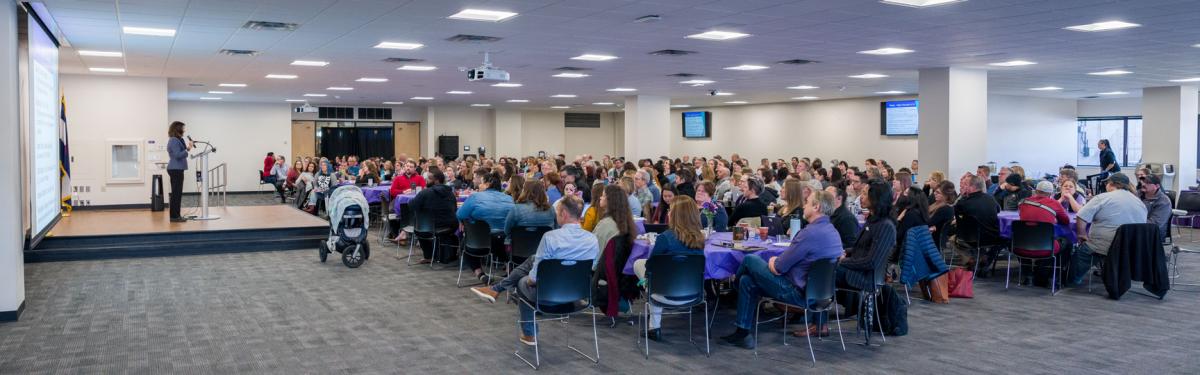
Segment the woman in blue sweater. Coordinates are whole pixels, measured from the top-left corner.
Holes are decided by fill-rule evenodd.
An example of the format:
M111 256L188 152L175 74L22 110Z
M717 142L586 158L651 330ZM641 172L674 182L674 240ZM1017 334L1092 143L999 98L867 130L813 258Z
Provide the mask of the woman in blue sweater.
M457 211L456 218L460 221L484 221L488 223L492 237L491 246L491 252L497 259L507 259L507 255L504 245L504 230L508 215L513 207L513 198L501 192L501 183L500 176L496 173L480 168L475 173L476 182L480 190L469 197ZM482 265L478 257L465 257L465 261L472 269L476 277L487 283L486 275L482 272ZM481 257L484 254L472 254Z
M183 173L187 168L187 161L188 153L193 147L192 142L185 142L183 138L186 126L183 122L175 121L170 124L168 133L169 137L167 151L168 149L169 161L167 169L170 180L171 191L169 197L169 210L171 222L186 222L187 220L181 216L181 197L183 185Z
M662 255L704 255L705 238L700 228L700 214L697 204L690 196L680 195L671 200L669 211L668 229L658 236L651 251L649 256ZM651 316L649 323L649 338L659 342L662 338L660 325L662 308L650 306ZM645 279L647 259L639 259L634 262L634 270L639 279Z

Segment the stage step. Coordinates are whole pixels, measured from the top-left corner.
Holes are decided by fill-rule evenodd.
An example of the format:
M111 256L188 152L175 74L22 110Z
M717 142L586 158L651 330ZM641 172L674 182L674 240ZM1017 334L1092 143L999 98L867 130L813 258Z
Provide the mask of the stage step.
M114 235L61 237L47 237L33 250L25 252L25 262L41 262L108 259L215 254L227 253L305 249L316 249L319 241L328 237L328 226L316 227L266 229L254 229Z

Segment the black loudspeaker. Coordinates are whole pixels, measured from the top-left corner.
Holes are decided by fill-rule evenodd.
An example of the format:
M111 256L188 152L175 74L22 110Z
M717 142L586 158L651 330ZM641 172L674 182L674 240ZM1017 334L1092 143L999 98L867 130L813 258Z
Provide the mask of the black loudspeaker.
M444 160L456 160L459 155L459 136L447 136L443 135L438 137L438 143L437 152L441 154Z
M161 174L156 174L152 176L151 193L151 211L163 211L165 207L163 189L163 178Z

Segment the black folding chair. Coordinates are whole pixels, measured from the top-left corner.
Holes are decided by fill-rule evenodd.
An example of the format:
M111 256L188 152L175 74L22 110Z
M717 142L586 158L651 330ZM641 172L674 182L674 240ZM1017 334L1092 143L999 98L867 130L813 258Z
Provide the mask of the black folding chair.
M648 223L643 225L647 233L656 233L660 234L664 232L668 229L668 224L650 224Z
M518 265L516 261L518 258L523 261L535 255L538 246L544 234L553 229L549 227L536 226L534 227L516 226L511 230L510 237L512 251L507 262L508 273ZM513 289L509 288L508 292L511 295Z
M478 220L476 221L465 221L463 227L463 236L462 251L460 255L460 262L456 285L462 288L461 279L466 257L472 257L484 259L488 266L488 270L487 274L490 280L492 264L492 242L490 225L485 220ZM472 251L482 251L482 255Z
M651 307L658 307L663 309L662 315L688 314L689 322L689 342L695 344L692 332L692 313L695 307L703 305L704 309L705 349L705 356L711 355L707 309L707 302L705 298L704 283L705 257L701 254L693 255L656 255L649 258L646 263L646 298L642 315L643 337L645 344L645 357L649 358L649 324Z
M592 260L579 260L575 261L542 259L538 264L537 272L538 280L536 295L532 301L517 293L519 302L533 309L535 318L531 322L518 319L517 324L520 333L522 323L533 323L535 336L534 345L535 361L531 362L519 354L522 344L518 342L514 355L536 370L540 365L540 344L543 338L538 329L538 323L546 321L563 321L571 315L590 310L592 321L595 357L589 356L573 346L567 340L567 347L595 363L599 361L598 335L596 325L596 310L592 302L591 273ZM552 318L536 319L538 314L556 316Z
M758 325L780 319L784 322L783 327L784 332L783 341L785 346L789 345L787 341L790 334L787 329L789 308L804 310L805 328L809 325L808 312L818 313L833 311L838 327L838 332L843 351L846 351L840 323L840 313L836 310L835 297L835 272L838 260L834 258L814 262L810 267L806 276L805 299L805 306L792 304L772 298L762 298L756 306L755 317L755 342L758 343ZM758 319L762 305L770 303L786 306L783 317L761 322ZM815 353L811 340L811 335L806 335L813 365L816 364ZM818 333L823 327L817 327ZM756 344L755 355L758 353Z
M430 265L432 269L437 262L440 249L446 245L441 244L439 240L441 236L451 232L454 228L437 228L432 215L415 215L412 230L412 237L410 239L408 256L406 258L406 265L412 265L411 260L416 243L421 240L427 240L432 242Z
M1005 289L1008 289L1010 280L1012 258L1015 257L1019 260L1030 260L1032 270L1036 268L1036 262L1041 260L1052 259L1051 295L1055 295L1057 291L1057 282L1060 269L1058 262L1058 252L1054 250L1055 240L1054 224L1049 223L1018 220L1012 223L1012 233L1011 246L1007 259ZM1021 266L1018 266L1018 280L1022 279Z
M964 243L972 247L970 250L975 254L975 264L973 268L973 273L977 275L984 256L988 253L991 248L997 246L997 244L984 242L982 238L982 225L978 220L971 216L965 215L956 215L956 228L955 235L958 243ZM957 251L952 251L949 264L952 268L954 265L954 260L957 254ZM994 258L990 261L994 266Z
M880 292L885 284L885 279L887 268L887 258L883 256L881 264L875 264L873 270L873 282L869 289L862 290L853 288L848 289L842 288L836 288L840 290L857 293L860 295L858 311L860 323L856 329L865 333L865 342L859 345L871 346L871 327L873 324L873 320L879 320L879 313L875 303ZM886 343L886 336L880 324L879 330L882 339Z

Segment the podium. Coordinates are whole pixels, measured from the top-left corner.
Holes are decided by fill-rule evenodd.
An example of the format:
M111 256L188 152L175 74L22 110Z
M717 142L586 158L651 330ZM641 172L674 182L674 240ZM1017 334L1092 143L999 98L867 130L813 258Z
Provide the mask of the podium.
M201 206L200 216L189 218L193 220L212 220L219 219L220 216L210 214L209 205L209 156L217 150L206 142L193 142L196 144L201 144L206 147L200 152L191 156L190 158L198 161L201 179L200 206Z

